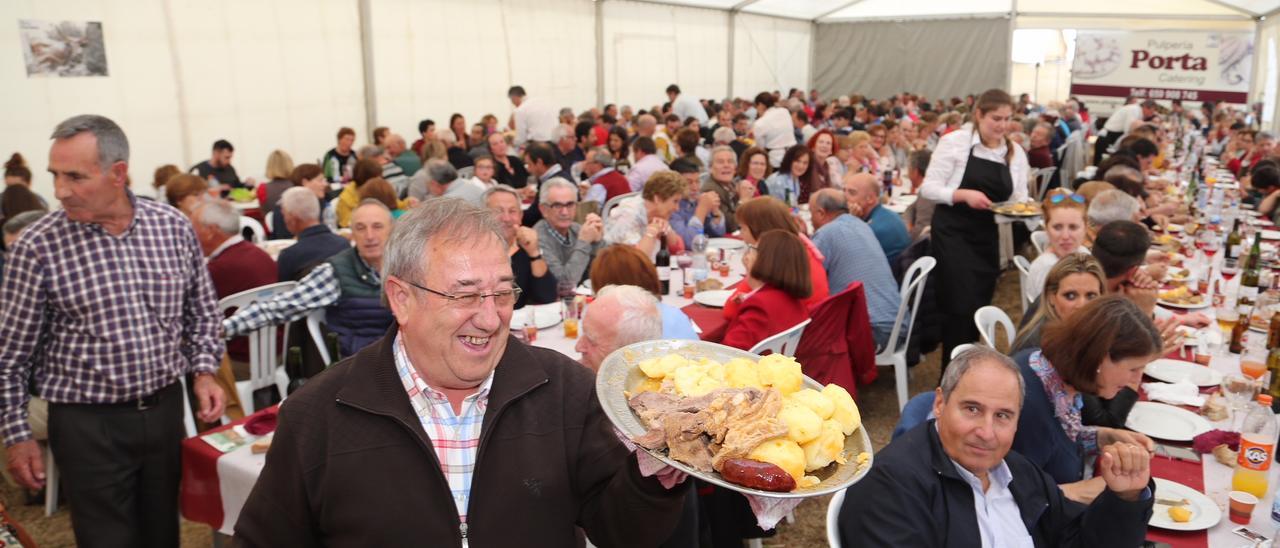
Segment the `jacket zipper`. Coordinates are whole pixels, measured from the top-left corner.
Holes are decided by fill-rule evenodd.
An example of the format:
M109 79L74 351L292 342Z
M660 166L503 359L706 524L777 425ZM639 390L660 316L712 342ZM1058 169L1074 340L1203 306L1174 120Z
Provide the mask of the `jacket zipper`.
M377 416L382 416L391 419L405 428L412 438L416 440L432 462L435 464L434 469L447 486L448 480L443 473L439 462L434 453L419 437L412 427L396 416L391 414L372 410L366 407L336 398L335 401L339 404L347 406ZM467 524L458 520L462 548L469 548ZM452 493L447 490L448 498L452 499ZM454 518L457 519L456 513Z

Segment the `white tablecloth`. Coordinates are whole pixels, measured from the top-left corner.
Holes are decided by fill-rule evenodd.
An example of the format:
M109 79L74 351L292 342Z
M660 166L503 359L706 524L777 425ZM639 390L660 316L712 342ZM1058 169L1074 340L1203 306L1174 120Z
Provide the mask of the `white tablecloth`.
M216 461L224 519L224 523L217 531L227 535L232 535L234 526L241 510L260 474L265 463L266 453L252 454L250 443L225 454Z

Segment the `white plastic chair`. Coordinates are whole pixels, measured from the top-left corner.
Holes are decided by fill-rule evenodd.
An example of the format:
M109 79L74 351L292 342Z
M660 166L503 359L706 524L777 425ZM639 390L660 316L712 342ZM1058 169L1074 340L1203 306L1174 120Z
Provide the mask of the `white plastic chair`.
M982 343L992 348L996 348L995 341L995 328L997 324L1004 328L1005 340L1007 346L1011 348L1013 344L1015 332L1013 324L1008 315L1000 308L993 306L984 306L975 312L974 320L980 334Z
M893 366L900 411L905 406L908 399L908 368L906 358L910 337L919 311L928 275L936 265L936 258L926 256L918 259L909 267L903 278L903 283L900 289L900 303L893 329L886 345L876 356L876 366ZM908 309L911 317L907 322L905 337L899 337Z
M246 415L256 411L252 395L255 390L275 385L282 401L286 397L289 380L281 359L281 346L277 343L279 332L287 327L288 323L263 326L249 334L250 380L236 381L236 390ZM268 285L234 294L221 299L219 303L219 311L225 315L226 311L235 308L244 308L256 302L268 300L296 288L297 282L287 281ZM283 346L287 349L287 338Z
M1052 180L1052 178L1057 169L1056 167L1049 167L1032 170L1032 176L1034 179L1037 201L1042 202L1047 194L1049 184Z
M847 489L836 492L829 502L826 514L826 530L828 542L830 548L841 548L841 543L839 539L838 522L839 515Z
M1020 255L1015 255L1013 261L1019 273L1019 283L1021 298L1022 311L1025 313L1034 298L1029 296L1029 288L1028 286L1030 262L1024 257Z
M265 213L263 223L262 223L267 234L270 235L274 226L274 211L269 211Z
M474 166L467 166L457 171L458 179L471 179L474 175Z
M612 209L618 205L623 199L639 195L641 192L632 192L630 193L622 194L608 200L603 207L601 214L602 220L608 223L610 215Z
M763 355L767 351L777 354L793 357L804 330L812 320L807 319L781 332L771 336L759 342L749 351L754 354Z
M1047 234L1044 230L1036 230L1031 233L1030 240L1037 252L1037 256L1044 253L1045 249L1047 249L1049 245L1049 238Z
M951 354L951 359L953 360L963 352L978 345L970 343L967 343L956 346L952 351Z
M248 229L252 232L251 243L262 243L266 238L266 233L262 223L251 217L241 216L240 218L241 230Z
M324 364L331 364L331 357L328 351L321 328L321 324L325 322L326 313L324 309L316 309L307 314L306 321L307 330L312 340L318 351L320 357Z

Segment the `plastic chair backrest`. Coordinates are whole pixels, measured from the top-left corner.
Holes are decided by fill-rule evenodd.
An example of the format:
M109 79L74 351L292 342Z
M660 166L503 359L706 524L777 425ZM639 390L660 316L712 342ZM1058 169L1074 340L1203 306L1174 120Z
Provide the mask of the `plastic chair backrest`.
M900 288L900 302L894 325L885 348L880 353L890 355L902 349L898 347L900 339L903 348L908 344L917 318L925 287L928 276L937 263L934 257L924 256L913 262L903 277L903 282ZM905 337L899 337L908 309L912 318L908 323Z
M984 306L975 312L974 320L980 333L982 343L992 348L996 348L995 339L995 328L997 324L1004 327L1005 339L1007 346L1012 347L1015 333L1013 323L1007 314L1000 308L993 306Z
M317 309L308 313L306 317L306 324L308 332L316 348L321 359L326 366L332 362L332 356L330 356L322 330L321 325L325 320L326 311L323 309Z
M635 196L640 195L640 192L633 192L629 193L623 194L614 197L606 202L602 211L601 217L604 222L608 223L612 209L618 205L623 199Z
M754 354L765 355L766 351L791 357L793 357L805 327L813 320L807 319L781 332L771 336L759 342L749 351Z
M1020 289L1022 310L1025 312L1034 298L1030 294L1028 285L1029 281L1029 273L1030 263L1026 258L1020 255L1015 255L1013 261L1019 272L1019 285Z
M241 216L240 219L241 230L247 229L252 233L251 242L256 244L263 242L266 238L266 232L261 222L251 217Z
M829 548L841 548L838 527L838 520L841 508L846 495L846 490L841 490L836 492L829 502L826 514L826 530Z
M1037 230L1031 233L1030 238L1032 245L1037 251L1037 255L1043 254L1049 243L1049 238L1046 231L1042 230Z
M276 368L280 363L282 352L279 343L278 333L288 325L273 324L264 326L246 335L249 339L250 380L253 390L276 385ZM297 282L287 281L268 285L227 296L219 301L219 311L224 314L229 310L243 308L256 302L268 300L292 290L297 286ZM287 339L284 346L287 348Z
M1047 194L1048 188L1053 176L1057 169L1056 167L1047 167L1036 170L1035 176L1036 178L1036 186L1038 194L1038 201L1042 202Z

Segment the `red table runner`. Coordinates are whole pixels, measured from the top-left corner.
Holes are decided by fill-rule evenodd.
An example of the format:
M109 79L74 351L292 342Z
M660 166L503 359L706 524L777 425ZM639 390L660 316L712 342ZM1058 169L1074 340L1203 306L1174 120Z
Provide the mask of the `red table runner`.
M1173 459L1161 456L1154 456L1151 461L1151 470L1153 476L1182 484L1202 492L1204 491L1204 479L1203 464ZM1149 528L1146 536L1148 540L1167 543L1174 548L1208 548L1208 531L1174 531L1155 528ZM1212 458L1211 454L1203 457ZM1155 511L1162 511L1159 507Z
M203 440L199 436L183 439L181 446L182 456L182 476L180 492L180 504L183 517L189 520L208 525L217 530L223 526L224 515L216 461L224 454ZM272 406L236 421L204 432L200 435L223 431L245 423L259 415L277 412L277 406Z

